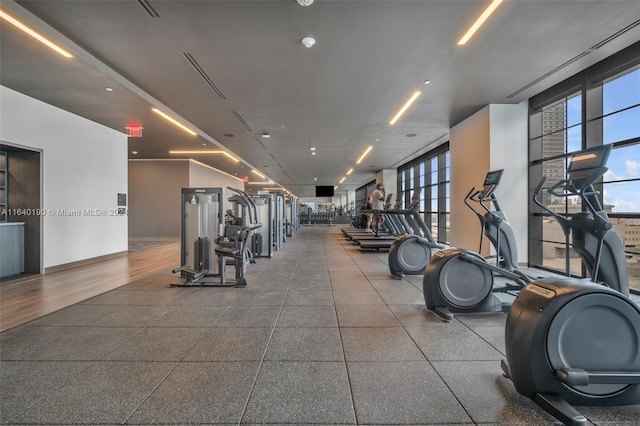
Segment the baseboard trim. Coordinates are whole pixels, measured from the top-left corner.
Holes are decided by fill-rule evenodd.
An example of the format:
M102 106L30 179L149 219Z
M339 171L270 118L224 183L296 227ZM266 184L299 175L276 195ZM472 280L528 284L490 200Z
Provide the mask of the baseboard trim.
M123 251L82 260L54 266L50 267L44 269L44 274L47 274L70 269L81 266L83 266L115 258L125 256L128 254L128 251Z

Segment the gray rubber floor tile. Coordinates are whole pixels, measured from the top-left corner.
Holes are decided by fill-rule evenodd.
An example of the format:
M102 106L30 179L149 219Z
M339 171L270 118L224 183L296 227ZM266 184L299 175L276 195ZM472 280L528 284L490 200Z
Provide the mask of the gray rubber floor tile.
M200 291L181 301L179 305L202 305L209 306L213 305L220 306L226 306L231 304L239 295L245 291L244 289L228 288L202 288ZM177 292L181 292L186 291L190 293L192 289L188 288L173 288Z
M280 310L280 306L230 306L218 320L214 323L214 327L230 327L234 328L243 327L265 327L270 328L274 326Z
M425 361L414 362L347 362L358 424L396 424L469 423L471 420L464 410L430 365Z
M63 386L14 419L18 422L46 424L122 424L151 393L176 363L118 362L98 362L87 368Z
M151 326L168 327L209 327L225 312L226 306L213 306L191 305L180 305L171 307L171 310L156 321L151 324Z
M33 321L28 324L42 326L94 326L98 321L116 311L120 306L103 305L99 306L77 304L60 310Z
M331 278L331 286L334 291L374 291L373 287L369 281L363 277L362 278L352 279L339 279Z
M431 327L407 327L406 329L425 355L429 361L442 360L468 360L472 361L485 360L500 360L504 358L504 355L459 322L454 321L450 323L431 324Z
M105 357L104 360L119 361L180 361L185 355L202 336L206 330L205 328L150 327L148 327L133 336Z
M265 360L272 361L341 361L344 359L339 330L336 328L276 328L266 354Z
M23 325L8 330L0 334L0 360L4 361L9 360L20 360L25 359L29 353L36 351L43 347L68 334L75 332L76 328L71 327L43 326L35 326Z
M389 307L394 314L402 324L404 327L419 327L421 326L428 327L433 323L441 324L443 322L430 313L424 304L420 305L389 305Z
M323 424L353 424L355 421L345 366L343 362L264 362L242 420L243 423L287 423L302 424L306 423Z
M342 291L334 290L333 294L336 305L348 305L352 306L357 305L384 305L384 302L377 291Z
M388 277L384 279L370 279L372 286L378 291L394 291L407 290L412 291L416 288L412 284L405 280L391 279Z
M340 306L336 306L338 321L340 327L400 327L401 325L392 312L386 305L359 306L352 306L346 305Z
M127 422L133 424L197 424L238 423L255 377L258 366L257 362L187 362L179 364Z
M270 269L262 271L258 277L259 280L282 281L288 281L290 282L293 277L294 271L292 268L288 268L285 270L272 270Z
M244 292L233 302L233 306L240 305L270 305L281 306L287 293L283 291L256 291L248 289Z
M32 360L88 361L89 360L100 360L136 334L142 330L142 328L130 327L77 327L73 333L68 334L41 348L28 354L25 358Z
M334 305L333 295L331 291L314 291L289 291L284 302L285 305L312 305L316 306L321 305Z
M589 420L595 424L600 425L638 425L640 421L640 405L630 405L628 406L598 407L599 406L576 406L575 408Z
M276 327L287 327L291 328L298 327L338 327L337 317L334 306L326 305L315 306L293 305L285 305L282 309Z
M425 302L424 301L423 293L412 287L413 288L403 288L402 290L388 291L380 291L378 292L380 296L384 301L388 305L416 305L423 306Z
M330 280L328 278L324 279L317 280L311 279L298 279L294 278L291 282L289 289L291 291L331 291L332 289Z
M503 377L499 361L436 361L431 364L468 412L475 423L483 423L543 425L553 423L554 419L529 399L519 394L508 379Z
M296 269L294 274L292 280L296 280L298 281L307 279L308 280L328 280L330 277L329 272L325 270L315 271L314 270Z
M289 280L264 281L257 279L252 281L248 281L247 287L247 291L252 291L256 292L260 291L275 292L285 292L289 290L290 284Z
M479 313L459 314L455 314L455 317L461 322L470 328L481 327L504 327L506 323L507 314L502 312L492 312L488 313Z
M95 326L110 327L128 327L145 326L153 324L170 311L173 306L160 305L162 306L118 306L115 311L95 322Z
M212 328L204 335L184 358L185 361L258 361L262 359L272 332L272 328Z
M190 296L187 292L177 292L170 288L164 288L153 290L134 290L116 289L82 302L84 304L103 305L101 304L112 305L173 305Z
M92 364L92 362L20 361L9 361L3 360L0 370L0 423L6 423L33 404L71 379Z
M504 327L495 327L490 326L486 327L475 327L471 330L492 346L502 354L506 357L505 340L505 331Z
M352 271L329 271L330 278L333 282L333 280L353 280L366 278L362 271L358 270L354 270Z
M346 361L422 361L426 359L403 328L399 327L363 327L361 328L342 328L341 333L345 356Z

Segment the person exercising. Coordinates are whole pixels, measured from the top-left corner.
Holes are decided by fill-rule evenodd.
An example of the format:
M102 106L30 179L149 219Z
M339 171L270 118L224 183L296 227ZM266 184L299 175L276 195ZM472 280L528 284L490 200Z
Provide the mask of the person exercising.
M385 195L384 186L382 183L378 183L375 190L371 193L374 221L374 233L377 237L381 226L384 221L382 210L384 210L384 203Z

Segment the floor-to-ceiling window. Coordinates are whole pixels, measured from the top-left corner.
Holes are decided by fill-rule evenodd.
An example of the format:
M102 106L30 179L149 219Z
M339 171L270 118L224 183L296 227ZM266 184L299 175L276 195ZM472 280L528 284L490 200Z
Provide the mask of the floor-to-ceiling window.
M543 188L548 188L554 183L565 178L568 161L572 153L585 148L607 144L612 144L612 151L607 163L608 171L596 185L603 208L613 223L613 228L624 246L632 289L640 291L640 44L626 49L534 97L530 101L530 179L533 187L544 175L547 180ZM530 263L559 271L565 269L565 237L557 221L532 205L530 225ZM584 209L578 197L556 198L542 190L540 200L555 212L569 216ZM570 269L572 274L584 277L586 273L577 255L571 254L570 259Z
M450 162L449 145L447 143L429 152L406 163L398 168L398 191L407 207L413 199L418 199L418 208L435 239L442 242L449 242L450 228L449 178Z

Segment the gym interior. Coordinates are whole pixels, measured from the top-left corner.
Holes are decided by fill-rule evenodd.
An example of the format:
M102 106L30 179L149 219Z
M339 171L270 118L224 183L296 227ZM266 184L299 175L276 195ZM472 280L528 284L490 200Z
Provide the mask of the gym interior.
M442 425L510 424L633 425L640 419L640 8L638 1L328 1L324 0L76 2L1 0L0 17L0 424L231 424ZM363 209L366 198L382 190L382 208ZM383 223L375 234L366 226L368 213Z

